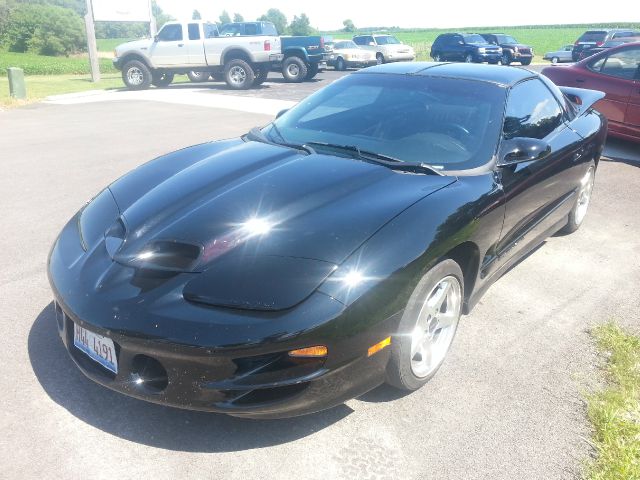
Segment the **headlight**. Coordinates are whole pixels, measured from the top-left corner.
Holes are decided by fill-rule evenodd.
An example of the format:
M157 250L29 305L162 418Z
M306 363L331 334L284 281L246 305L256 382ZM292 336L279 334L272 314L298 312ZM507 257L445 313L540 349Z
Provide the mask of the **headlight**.
M482 48L478 48L478 52L481 53L485 53L486 51L486 49L481 47Z

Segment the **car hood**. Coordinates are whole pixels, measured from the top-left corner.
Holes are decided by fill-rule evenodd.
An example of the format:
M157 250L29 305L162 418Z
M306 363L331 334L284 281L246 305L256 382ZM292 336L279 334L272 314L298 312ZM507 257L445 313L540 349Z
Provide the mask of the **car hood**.
M204 271L222 258L267 256L310 259L338 265L382 226L415 202L455 181L455 177L403 173L363 161L328 155L303 153L289 148L257 142L237 140L220 145L215 143L172 154L171 161L152 162L124 177L110 186L125 228L124 241L112 256L122 264L139 262L163 248L189 256L194 262L168 263L184 271Z
M148 49L152 44L154 40L148 39L139 40L128 42L118 45L115 50L118 56L122 53L135 50Z

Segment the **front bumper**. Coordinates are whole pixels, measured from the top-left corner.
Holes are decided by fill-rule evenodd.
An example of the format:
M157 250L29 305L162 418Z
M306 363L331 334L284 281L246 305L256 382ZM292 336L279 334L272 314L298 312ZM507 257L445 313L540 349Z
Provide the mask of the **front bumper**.
M502 57L502 54L498 53L476 53L473 61L480 62L496 63L500 61Z
M392 52L394 53L383 54L386 62L414 61L415 59L415 53L408 52L406 53L402 53Z
M192 304L177 294L183 273L152 285L145 285L132 268L115 265L100 245L87 255L79 244L75 217L66 226L52 249L48 264L48 273L55 299L58 330L64 344L74 362L87 377L113 390L147 401L187 409L218 412L247 417L278 418L306 414L332 407L362 394L383 382L390 351L389 347L368 358L367 349L391 334L397 326L398 315L379 320L369 313L365 317L324 294L317 292L297 306L282 312L252 312ZM76 348L73 343L74 323L114 341L119 373L114 374ZM315 345L327 345L328 357L319 359L295 359L288 356L288 351Z

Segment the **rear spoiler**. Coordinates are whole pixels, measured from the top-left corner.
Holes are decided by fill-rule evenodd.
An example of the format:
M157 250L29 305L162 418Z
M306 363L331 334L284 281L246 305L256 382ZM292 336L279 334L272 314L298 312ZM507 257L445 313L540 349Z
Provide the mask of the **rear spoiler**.
M574 104L578 111L578 115L582 115L598 101L605 97L605 93L600 91L572 87L560 86L559 88L564 95Z

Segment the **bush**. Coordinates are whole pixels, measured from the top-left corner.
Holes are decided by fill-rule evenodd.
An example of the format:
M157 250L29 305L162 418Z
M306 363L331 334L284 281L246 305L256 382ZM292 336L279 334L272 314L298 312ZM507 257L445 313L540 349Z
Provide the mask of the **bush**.
M45 55L69 55L83 50L86 44L86 40L83 22L79 15L72 10L66 8L48 5L28 4L19 4L9 12L2 41L12 52L25 52L29 51Z

